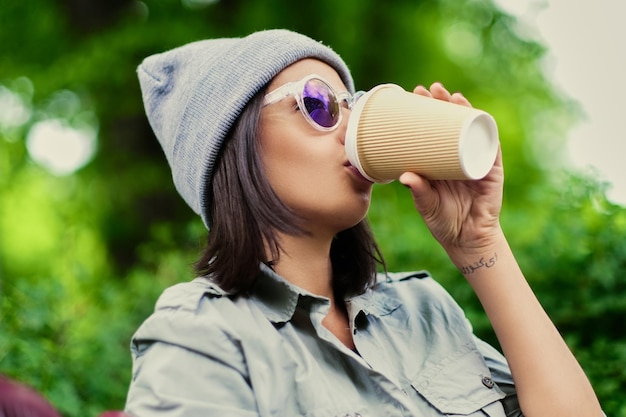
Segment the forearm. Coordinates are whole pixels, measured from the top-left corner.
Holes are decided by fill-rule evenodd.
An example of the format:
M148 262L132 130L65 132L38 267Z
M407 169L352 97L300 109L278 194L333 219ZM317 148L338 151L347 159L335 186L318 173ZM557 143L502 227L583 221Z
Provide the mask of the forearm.
M504 236L501 232L493 245L479 249L469 250L452 249L448 251L451 258L470 283L482 304L491 322L511 369L522 409L526 417L582 416L587 417L602 416L600 405L586 376L548 316L541 306L522 273Z

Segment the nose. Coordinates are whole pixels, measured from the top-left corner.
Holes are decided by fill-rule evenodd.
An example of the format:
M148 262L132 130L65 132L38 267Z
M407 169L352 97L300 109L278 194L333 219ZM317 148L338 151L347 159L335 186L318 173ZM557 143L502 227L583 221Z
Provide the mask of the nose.
M350 109L344 108L342 110L343 113L341 122L337 129L338 133L339 140L341 144L341 145L345 145L345 141L347 132L347 129L351 115L352 111Z
M347 105L341 108L342 114L342 120L340 125L338 129L340 133L340 140L342 145L345 145L345 140L347 132L347 129L352 112L352 109L355 104L366 92L360 90L353 94L346 102Z

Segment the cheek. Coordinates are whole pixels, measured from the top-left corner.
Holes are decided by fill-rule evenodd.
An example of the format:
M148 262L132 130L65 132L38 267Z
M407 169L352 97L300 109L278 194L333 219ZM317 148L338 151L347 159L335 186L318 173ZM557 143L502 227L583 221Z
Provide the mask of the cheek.
M324 170L314 162L319 160L319 153L314 149L307 149L305 140L312 138L303 137L296 131L284 127L280 129L264 128L262 124L260 148L261 158L267 178L277 193L281 190L288 190L306 186L307 182L313 182L315 173ZM285 126L285 123L273 123L273 126Z
M291 149L287 146L280 146L276 148L266 148L262 155L262 159L267 180L278 197L284 204L304 217L311 217L311 211L320 210L326 203L328 196L328 189L333 183L329 180L328 167L319 161L320 156L309 153L300 147Z
M306 168L305 162L306 158L302 149L298 149L287 141L280 143L277 141L268 141L262 144L261 151L261 160L263 164L267 178L271 185L277 188L284 188L289 184L295 182L296 178L302 177L302 173Z
M261 159L267 180L275 192L282 201L286 203L285 196L292 190L297 188L297 179L300 175L302 168L302 164L300 160L300 156L294 152L293 147L288 141L272 140L265 140L261 142Z
M317 169L311 163L307 164L306 158L293 157L276 155L266 161L265 169L267 178L274 191L285 204L293 209L301 209L313 201L322 197L322 187L318 175L321 170L319 166Z

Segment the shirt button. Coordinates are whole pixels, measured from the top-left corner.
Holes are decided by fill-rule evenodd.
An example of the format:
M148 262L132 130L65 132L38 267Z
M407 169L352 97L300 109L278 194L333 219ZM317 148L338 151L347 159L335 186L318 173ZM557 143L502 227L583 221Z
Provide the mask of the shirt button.
M493 388L495 384L493 380L489 377L488 376L484 376L482 379L482 384L486 387L490 389L492 389Z

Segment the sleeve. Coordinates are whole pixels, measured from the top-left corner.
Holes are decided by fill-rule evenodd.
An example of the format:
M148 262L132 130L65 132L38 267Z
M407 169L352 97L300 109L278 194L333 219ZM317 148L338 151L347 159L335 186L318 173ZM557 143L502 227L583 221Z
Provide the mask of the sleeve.
M128 394L125 411L135 417L196 417L219 416L246 417L258 416L255 398L248 380L237 368L225 362L176 345L160 342L155 342L143 347L141 356L135 358L134 374Z
M507 417L523 417L520 407L513 379L507 362L505 358L497 349L475 336L474 337L476 344L480 352L483 356L487 365L491 372L493 380L507 396L501 400Z
M157 303L154 313L142 324L133 337L131 348L133 356L133 374L128 393L125 411L135 417L203 417L218 416L251 417L259 415L257 401L250 382L248 365L243 350L240 336L228 323L224 316L224 308L232 302L227 298L207 293L207 284L202 281L194 281L190 283L179 284L166 290Z

